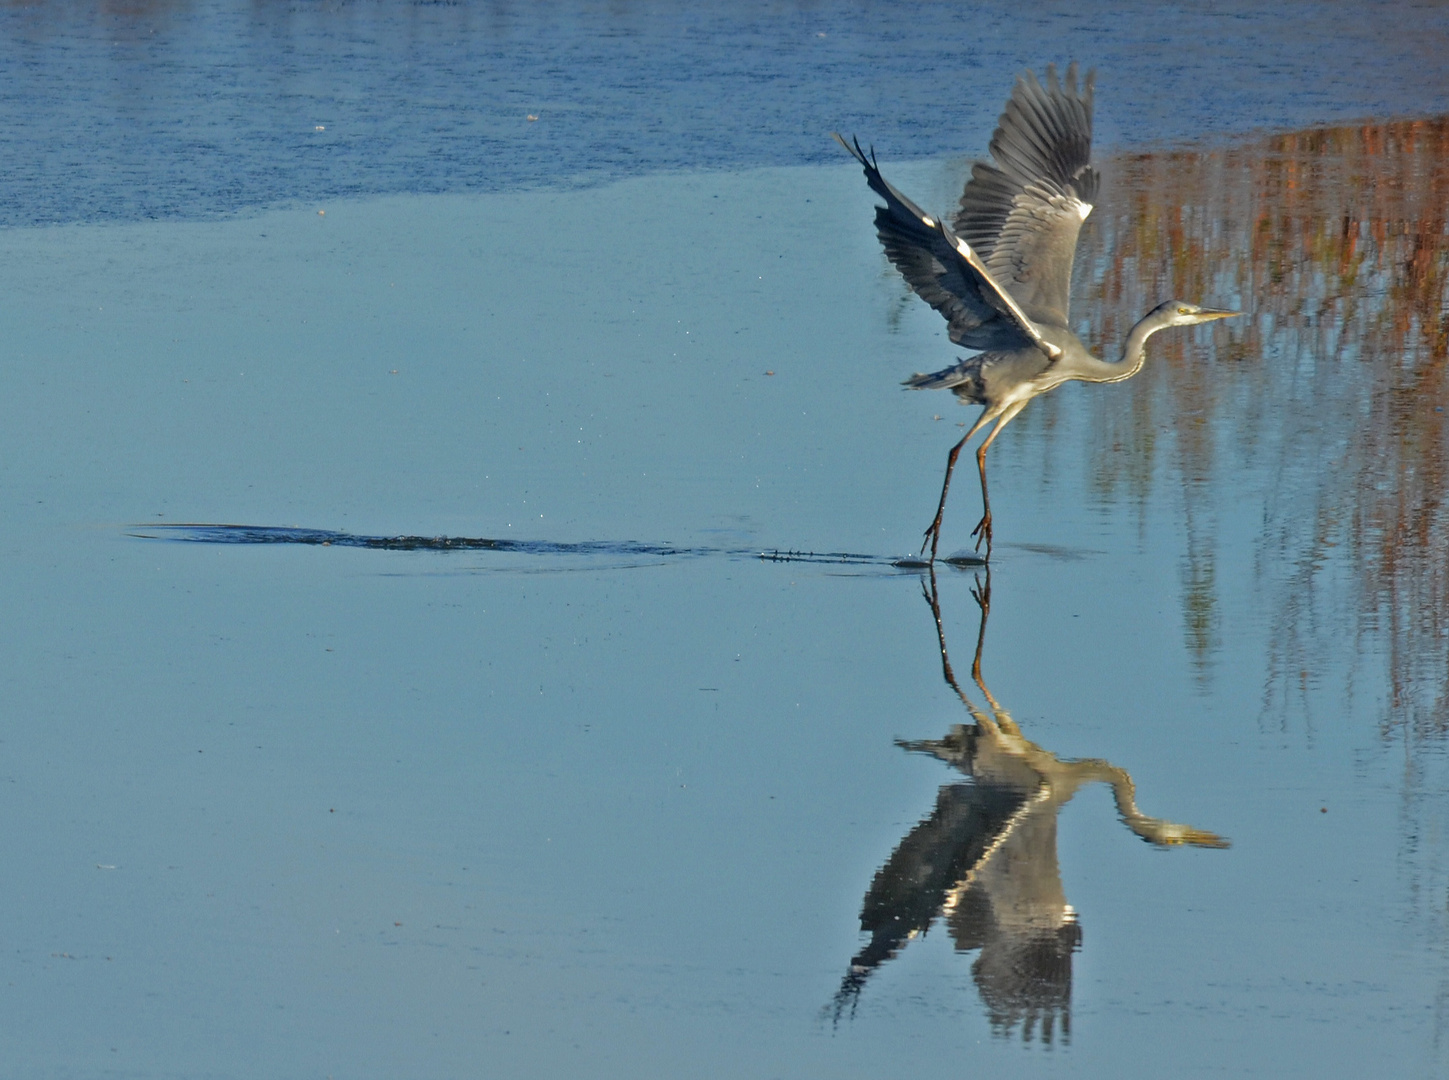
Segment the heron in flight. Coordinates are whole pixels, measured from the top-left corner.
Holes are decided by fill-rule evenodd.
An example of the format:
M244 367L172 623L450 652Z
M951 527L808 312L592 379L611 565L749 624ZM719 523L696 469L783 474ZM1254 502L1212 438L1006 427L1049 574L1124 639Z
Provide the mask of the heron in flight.
M991 557L992 527L985 463L990 444L1033 398L1071 380L1108 383L1130 378L1143 367L1146 339L1161 329L1202 323L1242 313L1171 300L1157 306L1131 328L1118 362L1098 360L1069 328L1068 311L1073 260L1079 232L1096 196L1100 177L1090 164L1094 72L1089 72L1079 91L1075 62L1061 81L1049 64L1045 87L1030 71L1019 77L989 145L993 163L975 163L953 225L923 211L882 178L874 155L834 135L863 166L869 187L887 203L876 210L876 228L887 255L915 292L946 318L952 343L981 352L939 372L914 375L903 384L914 389L950 389L963 401L985 406L979 418L950 451L939 504L922 546L934 563L951 475L962 447L988 423L996 422L976 452L984 513L972 534Z

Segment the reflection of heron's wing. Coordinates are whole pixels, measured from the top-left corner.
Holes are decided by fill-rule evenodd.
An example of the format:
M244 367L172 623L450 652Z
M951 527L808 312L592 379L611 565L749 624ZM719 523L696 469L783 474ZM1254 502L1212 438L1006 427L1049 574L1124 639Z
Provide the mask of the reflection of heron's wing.
M976 163L962 197L954 226L957 233L981 254L990 273L1014 297L1028 316L1037 322L1066 328L1073 260L1080 229L1095 200L1100 177L1090 166L1094 74L1089 72L1079 93L1075 62L1068 68L1064 86L1058 79L1054 67L1048 66L1045 88L1030 71L1019 77L989 147L996 164Z
M942 222L932 218L883 179L874 161L837 134L836 138L863 165L869 186L887 202L876 210L876 227L887 255L916 293L947 319L952 342L973 349L1019 349L1035 345L1051 358L1060 354L1058 349L1044 341L1014 299L995 281L978 255Z
M1030 790L959 783L942 787L934 812L907 835L875 876L862 904L861 929L872 937L853 961L834 1003L837 1017L859 993L872 971L897 953L913 937L925 931L940 912L947 895L993 847L997 837L1030 795Z

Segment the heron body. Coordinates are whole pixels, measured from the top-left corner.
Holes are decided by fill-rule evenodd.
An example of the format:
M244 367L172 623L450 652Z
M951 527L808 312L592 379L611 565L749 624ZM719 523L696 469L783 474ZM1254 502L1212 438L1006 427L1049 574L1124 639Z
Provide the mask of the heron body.
M938 510L921 546L935 559L951 476L961 449L984 425L995 423L976 453L982 489L983 516L973 533L991 556L992 524L984 460L990 444L1031 399L1067 381L1116 382L1129 378L1143 367L1147 339L1159 330L1237 315L1172 299L1152 310L1130 330L1119 361L1097 359L1067 326L1072 266L1081 225L1090 214L1100 180L1090 163L1093 74L1079 88L1075 63L1061 81L1050 65L1045 86L1030 71L1019 78L989 146L993 162L975 164L953 225L923 211L883 179L874 156L835 136L863 166L868 184L887 204L876 211L876 228L887 255L916 293L944 316L954 344L981 351L944 370L911 376L904 385L917 389L950 389L964 402L983 405L982 414L950 452Z

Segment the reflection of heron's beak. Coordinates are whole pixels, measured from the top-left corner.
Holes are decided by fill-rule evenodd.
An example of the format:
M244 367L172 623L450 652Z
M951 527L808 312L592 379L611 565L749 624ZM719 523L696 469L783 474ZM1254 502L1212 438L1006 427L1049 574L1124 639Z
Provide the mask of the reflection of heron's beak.
M1216 834L1184 825L1167 822L1160 822L1150 838L1152 842L1162 846L1190 845L1200 847L1224 849L1231 847L1231 841Z
M1209 321L1223 318L1239 316L1245 314L1244 312L1220 309L1202 308L1199 312L1195 313L1195 318L1201 321Z

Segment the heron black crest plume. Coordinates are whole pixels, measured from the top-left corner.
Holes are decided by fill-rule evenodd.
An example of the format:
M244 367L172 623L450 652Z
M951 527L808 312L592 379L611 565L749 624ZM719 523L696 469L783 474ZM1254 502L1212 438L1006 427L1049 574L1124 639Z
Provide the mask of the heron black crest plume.
M981 416L950 452L937 511L921 547L935 560L950 479L960 450L985 424L995 423L977 451L984 513L972 535L991 552L992 524L984 459L990 444L1031 399L1067 381L1114 382L1129 378L1143 366L1147 338L1161 329L1192 325L1240 313L1171 300L1153 309L1130 330L1118 361L1100 361L1069 329L1070 285L1078 236L1097 195L1101 178L1090 163L1095 73L1089 72L1079 85L1077 64L1070 64L1063 80L1049 64L1044 85L1031 71L1020 75L990 142L991 161L974 165L952 225L920 208L883 178L873 148L868 157L857 141L835 136L863 167L869 187L886 202L876 210L876 229L886 254L914 292L945 317L951 342L980 352L938 372L911 376L904 385L918 389L951 389L962 402L984 405Z

